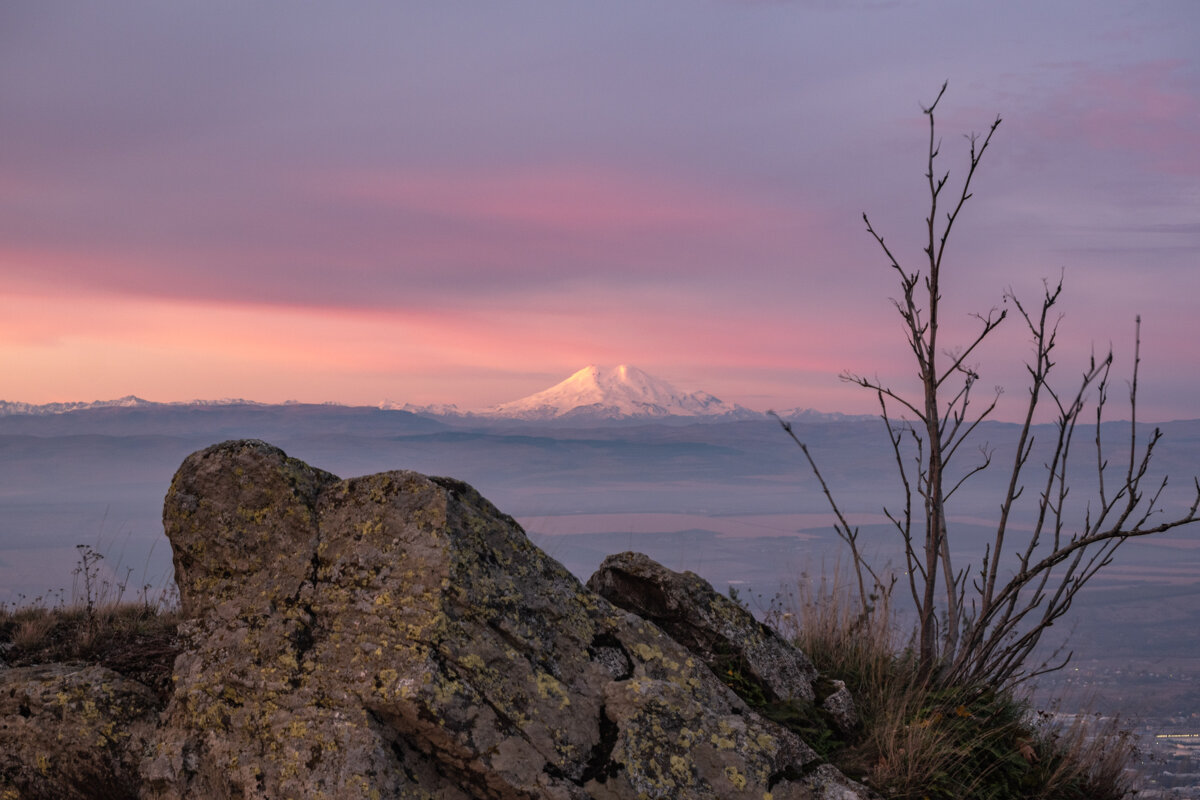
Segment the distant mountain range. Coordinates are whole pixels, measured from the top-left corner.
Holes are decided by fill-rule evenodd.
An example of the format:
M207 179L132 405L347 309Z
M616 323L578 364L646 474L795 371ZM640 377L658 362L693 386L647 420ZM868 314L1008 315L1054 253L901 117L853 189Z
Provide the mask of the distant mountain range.
M479 411L462 411L452 404L418 405L383 401L376 408L450 420L476 420L557 421L582 423L644 419L693 418L698 420L723 421L761 419L764 414L733 403L727 403L706 392L683 393L667 382L632 366L600 367L590 364L554 386L526 397ZM271 405L243 399L158 403L131 395L114 400L40 404L0 401L0 416L25 415L54 415L100 409L138 409L243 406L263 407ZM778 412L782 418L812 421L835 421L860 417L796 408ZM303 405L289 402L281 405Z
M34 404L22 402L0 401L0 416L21 415L49 415L107 408L141 408L244 405L266 405L242 399L198 400L186 402L158 402L150 401L131 395L116 399L86 402L81 401L41 404Z

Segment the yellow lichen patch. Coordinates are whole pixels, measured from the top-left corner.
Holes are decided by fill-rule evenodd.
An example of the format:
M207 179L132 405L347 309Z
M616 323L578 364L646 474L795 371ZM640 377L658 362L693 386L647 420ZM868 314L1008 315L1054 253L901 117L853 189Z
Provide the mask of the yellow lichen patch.
M759 733L755 739L755 743L760 750L767 752L773 752L777 747L777 742L774 737L767 733Z
M358 529L362 536L366 537L374 535L382 532L384 527L383 521L379 519L370 520L361 524Z
M122 731L118 730L115 721L109 721L100 728L95 745L98 747L104 747L111 743L115 742L127 735Z
M236 510L237 515L245 522L256 525L261 525L267 518L272 510L272 506L267 506L257 509L251 509L240 506Z
M638 642L632 648L642 661L647 662L662 658L663 654L660 649L643 642Z
M387 687L395 685L399 680L399 674L396 669L386 668L377 673L376 679L377 691L386 695Z
M680 730L678 742L679 746L686 750L690 749L694 743L695 735L688 727L684 726Z
M560 682L552 676L547 673L539 671L536 675L536 679L539 696L543 699L548 699L552 696L559 698L559 709L564 708L570 705L570 698Z
M733 739L719 733L713 733L710 737L711 744L721 750L730 750L736 748L736 743Z
M727 766L725 769L725 776L733 787L739 791L743 791L747 784L746 777L733 766Z

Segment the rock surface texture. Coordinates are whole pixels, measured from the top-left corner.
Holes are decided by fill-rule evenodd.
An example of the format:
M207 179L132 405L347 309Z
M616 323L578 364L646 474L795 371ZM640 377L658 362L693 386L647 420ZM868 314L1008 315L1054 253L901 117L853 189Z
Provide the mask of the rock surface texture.
M767 701L798 700L811 703L815 698L813 683L817 677L817 671L806 656L728 597L717 593L709 583L694 573L671 571L641 553L627 552L607 557L586 585L616 605L656 624L675 640L697 654L714 670L736 667L761 686Z
M697 656L718 676L736 676L737 681L727 681L743 687L764 708L788 705L795 709L811 710L812 725L830 727L838 737L852 736L859 724L853 700L843 681L821 681L809 658L727 596L717 593L707 581L692 572L678 573L668 569L641 553L627 552L607 557L586 586L616 605L654 623Z
M0 798L55 798L59 800L88 800L92 798L137 798L140 785L139 762L150 745L157 721L158 700L151 689L98 665L49 664L44 666L0 669Z
M173 694L164 710L147 712L133 690L109 761L131 788L124 796L147 798L764 798L866 798L874 795L828 766L797 735L755 712L713 674L706 661L654 622L613 606L530 543L519 526L463 482L400 471L341 481L259 441L235 441L209 448L186 458L167 493L164 514L185 616ZM56 796L49 783L37 784L37 761L19 797ZM0 725L9 726L16 698L0 696ZM812 671L795 651L780 673ZM56 723L66 730L82 712L68 708ZM50 687L70 683L68 676L49 675ZM2 681L18 670L0 670Z

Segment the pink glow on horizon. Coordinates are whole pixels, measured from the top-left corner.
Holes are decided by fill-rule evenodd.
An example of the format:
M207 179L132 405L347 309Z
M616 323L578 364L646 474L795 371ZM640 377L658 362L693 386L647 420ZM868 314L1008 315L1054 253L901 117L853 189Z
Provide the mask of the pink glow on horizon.
M853 339L830 339L828 319L806 325L736 313L711 328L698 327L692 314L604 313L594 317L599 335L560 333L569 329L568 312L531 315L524 310L417 314L158 301L150 299L82 296L55 309L64 321L52 329L42 321L47 298L8 296L10 312L0 323L0 357L20 379L9 381L10 399L37 402L111 398L133 393L151 400L184 400L239 396L262 401L342 402L371 405L386 399L418 403L455 403L465 409L484 407L542 390L587 363L633 362L678 383L681 389L707 391L755 409L803 407L873 414L875 398L837 380L838 373L861 364L888 366L888 355L879 351L880 332ZM867 371L900 388L910 367L902 359L890 368ZM1020 402L1020 375L987 373L984 380L1009 383L1008 398ZM1145 383L1174 357L1161 349L1149 354ZM1119 369L1125 370L1128 355L1118 348ZM1075 372L1064 358L1064 377Z
M952 245L943 328L948 348L970 336L973 312L1000 305L1006 287L1035 302L1042 278L1066 274L1061 364L1071 374L1096 342L1125 354L1134 314L1144 315L1146 414L1200 418L1200 317L1192 308L1200 287L1200 62L1194 42L1200 7L1176 0L1135 8L1119 0L1049 4L1023 1L981 26L977 13L936 3L640 3L548 9L497 4L468 15L448 4L378 6L352 15L308 5L282 17L250 5L229 16L203 6L123 0L111 8L81 6L66 16L30 3L0 30L0 104L6 139L0 151L0 358L6 399L40 402L137 395L166 400L239 396L266 401L413 402L487 406L541 390L587 364L630 363L673 382L755 408L809 406L829 411L874 412L874 398L837 380L848 369L902 385L913 377L892 306L896 281L860 222L865 209L909 270L921 264L926 122L918 107L950 78L938 122L952 185L963 177L963 134L1005 117ZM981 379L1019 397L1028 338L1014 320L980 356L995 368Z
M755 409L805 407L873 414L875 398L837 380L838 373L857 368L901 388L911 368L896 352L887 331L865 331L859 338L830 338L830 320L770 319L736 310L724 315L719 325L700 326L691 312L650 314L637 303L622 314L609 308L590 317L597 331L571 333L570 311L531 313L527 309L454 312L402 313L180 302L82 295L70 303L45 297L9 295L10 312L0 323L0 357L21 379L9 381L9 387L39 387L2 398L38 402L110 398L132 393L154 400L183 400L238 396L264 401L341 402L372 405L381 401L455 403L465 409L485 407L541 390L588 363L632 362L677 382L686 391L705 390ZM1020 374L986 372L985 383L1007 382L1011 399L1020 400ZM62 322L53 328L44 324L45 304L55 302ZM1158 350L1149 355L1150 365L1168 363L1172 354Z
M9 312L0 323L0 356L22 379L9 382L11 398L37 403L135 393L150 399L183 400L235 395L276 402L288 399L374 404L387 398L416 402L455 402L467 408L490 405L528 393L518 381L484 378L474 394L451 395L410 383L408 376L429 373L493 374L507 372L552 375L555 363L565 371L587 363L627 360L654 365L687 359L700 347L713 365L736 360L747 351L748 340L727 340L727 330L698 330L685 316L649 315L639 306L624 314L607 311L594 318L601 335L547 332L569 331L570 312L530 315L526 310L402 313L200 303L80 295L74 298L8 295ZM824 371L828 364L799 363L787 347L742 362L751 369ZM763 321L743 318L730 321L751 338L767 341L775 332ZM47 306L53 304L57 323L46 323ZM223 363L234 377L220 378ZM535 377L528 392L542 388Z

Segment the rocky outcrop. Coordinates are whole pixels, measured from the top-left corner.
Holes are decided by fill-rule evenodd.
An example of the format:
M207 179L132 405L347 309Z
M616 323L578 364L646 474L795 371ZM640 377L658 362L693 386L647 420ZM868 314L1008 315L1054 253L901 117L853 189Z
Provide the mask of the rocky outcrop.
M137 755L137 796L145 798L715 798L857 798L871 795L827 765L796 734L755 712L713 674L706 662L651 621L618 608L590 590L527 540L519 525L461 482L400 471L341 481L262 442L237 440L190 455L173 480L163 509L185 616L173 696L153 722L153 737L130 733L119 752Z
M858 721L852 698L843 681L818 680L818 674L808 657L730 598L716 592L706 580L691 572L674 572L639 553L627 552L607 557L588 581L586 586L617 606L653 622L698 657L759 711L805 720L808 726L833 728L831 734L840 739L854 734Z
M736 668L761 687L767 700L812 702L815 697L813 683L818 673L805 655L731 599L716 592L708 582L692 572L673 572L640 553L627 552L607 557L587 583L588 588L617 605L655 623L674 639L698 655L716 671Z

